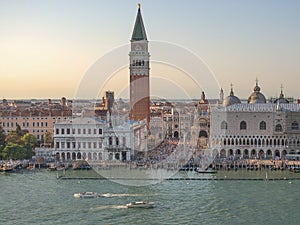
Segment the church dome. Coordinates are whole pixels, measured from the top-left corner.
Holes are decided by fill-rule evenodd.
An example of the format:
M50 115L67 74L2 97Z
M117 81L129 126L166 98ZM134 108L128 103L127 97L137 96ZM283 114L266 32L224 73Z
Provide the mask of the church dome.
M231 86L231 91L229 96L226 97L223 101L223 106L227 107L228 106L235 104L237 104L241 103L240 99L234 95L233 89Z
M278 98L273 102L276 103L281 103L279 104L284 103L289 103L289 101L285 98L282 89L279 97L280 98Z
M260 86L259 88L258 83L256 80L256 86L254 88L254 92L249 96L248 101L249 104L262 103L266 103L266 99L264 95L260 92Z

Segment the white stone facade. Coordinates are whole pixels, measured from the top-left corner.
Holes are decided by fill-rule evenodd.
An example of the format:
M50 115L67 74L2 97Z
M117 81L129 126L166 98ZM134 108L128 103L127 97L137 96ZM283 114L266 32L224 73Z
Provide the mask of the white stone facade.
M300 105L295 103L277 104L271 103L249 104L236 104L225 107L220 105L211 108L211 129L210 144L214 154L222 158L228 157L235 158L283 158L287 154L299 153L300 149L300 130L299 126L300 122Z
M54 153L57 159L63 161L77 160L100 161L112 160L123 161L128 161L132 159L136 151L143 151L145 147L145 137L143 132L145 128L145 123L140 122L132 124L126 123L121 126L117 126L113 127L110 122L104 121L98 118L86 117L79 117L55 124L54 129Z

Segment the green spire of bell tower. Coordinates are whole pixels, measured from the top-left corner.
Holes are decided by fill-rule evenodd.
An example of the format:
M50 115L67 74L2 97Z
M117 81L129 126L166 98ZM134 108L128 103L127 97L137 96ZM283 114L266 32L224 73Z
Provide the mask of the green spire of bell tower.
M145 28L143 22L142 16L141 13L140 4L138 4L138 11L136 19L132 36L131 41L134 41L147 40L147 38Z

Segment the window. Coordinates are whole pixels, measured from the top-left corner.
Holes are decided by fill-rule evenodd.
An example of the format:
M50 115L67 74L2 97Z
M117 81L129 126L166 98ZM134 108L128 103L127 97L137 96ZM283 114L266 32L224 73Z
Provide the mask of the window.
M91 149L91 142L88 142L88 148Z
M282 130L282 125L281 124L277 124L275 128L276 133L277 132L281 132Z
M69 150L70 146L70 142L67 142L67 147Z
M67 128L67 134L70 134L70 128Z
M56 148L59 148L60 147L60 143L58 142L56 142Z
M102 129L99 129L99 135L102 135Z
M294 130L298 130L299 129L299 125L298 122L294 121L291 125L291 129Z
M247 125L245 121L241 121L243 122L240 122L240 130L246 130L247 129Z
M93 148L96 149L97 147L97 142L93 142Z
M266 122L265 121L261 121L259 125L259 129L262 130L266 130Z
M81 129L78 129L77 132L79 134L81 134Z
M123 146L126 146L126 137L123 137Z
M64 128L61 129L61 134L62 134L66 133L64 132Z
M97 134L97 130L95 128L94 130L94 134L96 135Z
M119 139L120 138L116 137L116 145L119 145Z
M88 129L88 134L91 134L91 129Z
M109 145L112 145L112 137L109 137Z
M222 121L221 125L221 129L226 129L224 130L228 129L228 125L226 121Z
M59 129L56 129L56 134L59 134Z
M83 129L83 134L86 134L86 129Z

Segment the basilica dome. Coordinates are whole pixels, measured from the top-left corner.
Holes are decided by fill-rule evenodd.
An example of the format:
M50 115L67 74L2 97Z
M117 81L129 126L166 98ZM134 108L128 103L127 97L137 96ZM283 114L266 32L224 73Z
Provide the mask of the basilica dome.
M289 103L289 101L285 98L282 89L279 97L280 98L278 98L273 102L276 103L281 103L279 104L285 103Z
M229 96L226 97L223 101L223 106L227 107L228 106L235 104L237 104L241 103L240 99L234 95L233 89L231 86L231 91Z
M264 95L260 92L260 86L259 88L258 83L256 80L256 86L254 88L254 92L249 96L248 101L249 104L262 103L266 103L266 99Z

